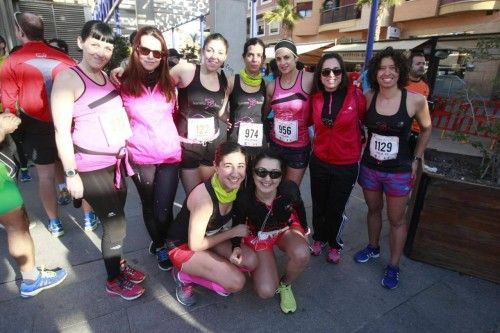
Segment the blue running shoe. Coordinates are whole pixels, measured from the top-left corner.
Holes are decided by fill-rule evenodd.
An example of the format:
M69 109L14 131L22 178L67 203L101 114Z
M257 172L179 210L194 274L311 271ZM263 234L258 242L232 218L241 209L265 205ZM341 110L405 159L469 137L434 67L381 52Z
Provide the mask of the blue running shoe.
M93 211L88 214L89 215L84 217L84 229L86 232L90 232L95 230L97 228L99 221L99 220Z
M50 220L49 223L48 229L54 237L60 237L64 235L64 229L61 223L58 219L54 220Z
M20 177L20 181L23 182L28 182L32 180L32 177L30 175L28 170L27 169L25 170L21 170Z
M174 281L176 284L176 297L178 301L182 304L186 306L193 306L196 302L196 298L193 292L193 287L192 283L186 283L182 281L179 277L179 272L176 268L172 269L172 274Z
M20 289L21 296L26 298L34 296L44 290L52 288L58 285L63 282L67 275L66 271L62 268L55 270L47 270L43 268L38 268L39 272L39 276L33 283L29 284L23 281L21 284Z
M390 289L394 289L398 286L399 278L399 267L390 265L387 265L385 272L385 275L381 282L381 283L385 288Z
M367 262L370 258L378 258L380 255L380 247L372 247L369 243L365 248L357 252L354 256L354 260L359 263L363 263Z
M170 259L169 258L168 251L166 247L162 247L162 248L156 250L156 253L158 262L158 266L161 270L166 271L172 269L172 263Z

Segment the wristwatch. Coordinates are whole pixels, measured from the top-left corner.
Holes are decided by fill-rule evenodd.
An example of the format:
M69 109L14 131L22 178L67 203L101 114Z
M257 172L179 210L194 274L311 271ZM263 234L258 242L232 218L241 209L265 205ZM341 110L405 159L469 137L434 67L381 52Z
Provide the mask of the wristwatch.
M420 161L418 162L422 161L422 158L417 156L415 156L413 160L416 161Z
M71 170L65 170L64 173L66 177L73 177L78 174L77 170L73 169L69 169Z

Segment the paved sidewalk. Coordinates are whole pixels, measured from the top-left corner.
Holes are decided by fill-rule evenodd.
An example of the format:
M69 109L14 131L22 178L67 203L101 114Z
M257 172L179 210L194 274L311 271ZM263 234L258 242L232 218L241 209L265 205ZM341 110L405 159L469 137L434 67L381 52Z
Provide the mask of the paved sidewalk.
M83 232L82 212L71 207L63 207L60 211L66 235L59 239L53 238L46 229L45 217L37 196L35 181L20 184L31 218L38 220L37 226L31 231L35 242L37 263L49 267L60 266L66 268L69 274L65 282L57 288L46 291L31 299L21 299L18 292L20 273L13 270L13 261L7 254L6 232L0 229L0 332L274 332L500 332L500 285L404 258L401 267L401 282L397 289L390 291L383 288L380 283L388 255L387 222L384 226L381 257L365 264L357 264L352 259L353 253L367 244L367 233L365 223L366 206L360 189L357 185L348 204L347 213L350 219L344 231L345 248L339 265L333 265L326 262L324 257L312 257L308 269L293 286L298 305L296 314L283 315L279 307L279 296L269 300L261 300L253 293L249 283L244 291L229 297L222 297L204 289L196 288L198 302L193 308L186 308L175 301L174 284L169 272L162 272L157 268L156 258L148 253L149 240L142 220L140 202L134 186L130 183L126 208L128 227L125 243L125 256L132 263L147 272L148 276L145 282L146 294L138 300L128 301L106 295L104 283L106 275L100 252L101 227L90 233ZM301 188L310 218L311 206L308 173ZM182 203L184 194L180 186L176 202ZM280 255L281 264L284 258Z

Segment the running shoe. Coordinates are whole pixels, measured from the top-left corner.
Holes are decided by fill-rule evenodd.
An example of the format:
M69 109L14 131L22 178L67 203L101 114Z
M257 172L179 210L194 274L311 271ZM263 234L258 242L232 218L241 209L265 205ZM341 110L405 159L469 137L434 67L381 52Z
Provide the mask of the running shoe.
M326 242L316 241L314 241L312 245L310 247L310 251L313 256L319 256L321 253L322 249L326 246Z
M169 257L167 248L166 247L162 247L156 251L157 258L158 262L158 266L161 270L166 271L172 269L172 263Z
M99 221L99 220L95 214L94 212L90 212L88 216L84 217L84 229L86 232L90 232L95 230L97 228Z
M399 267L390 265L387 265L385 272L385 275L381 282L381 283L385 288L390 289L394 289L398 286L399 280Z
M126 260L122 259L120 263L120 267L122 275L128 280L133 283L138 284L142 282L146 277L146 275L142 272L136 269L129 265L128 264Z
M380 255L380 247L372 247L369 243L365 248L357 252L354 256L354 260L359 263L363 263L367 262L370 258L378 258Z
M49 222L48 229L54 237L60 237L64 235L64 229L60 221L61 220L56 219L54 220L50 220Z
M178 301L182 304L186 306L191 306L196 303L196 299L193 293L193 287L192 283L186 283L181 280L179 276L179 272L176 268L172 268L172 274L173 278L176 284L176 297Z
M156 249L154 245L153 241L151 241L149 247L149 253L153 255L156 255Z
M67 272L62 268L54 270L49 270L42 267L37 269L39 270L39 275L37 279L32 283L28 283L23 280L20 287L20 292L21 296L26 298L34 296L44 290L52 288L58 285L63 282L67 275Z
M32 177L30 175L28 170L21 170L20 175L20 181L23 182L28 182L32 180Z
M142 295L145 291L144 287L138 284L136 284L131 281L122 273L120 276L110 281L106 281L106 290L108 294L113 295L117 295L121 297L126 300L132 300L136 299Z
M58 202L59 205L67 205L72 202L72 198L71 195L67 189L68 188L63 188L63 189L59 191L58 198L57 202Z
M327 261L331 263L338 264L340 261L341 257L341 253L339 249L334 248L330 248L330 249L327 256Z
M280 302L280 306L283 312L286 313L291 313L295 312L297 307L295 299L293 293L291 289L291 285L287 285L281 282L280 283L277 291L280 295L281 300Z

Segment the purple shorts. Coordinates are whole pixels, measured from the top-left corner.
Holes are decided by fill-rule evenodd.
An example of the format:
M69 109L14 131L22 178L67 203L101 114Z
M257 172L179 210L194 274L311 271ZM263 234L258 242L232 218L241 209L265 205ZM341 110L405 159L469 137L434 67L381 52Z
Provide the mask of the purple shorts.
M390 173L374 170L365 166L361 165L359 179L358 177L358 182L364 190L373 191L383 191L387 196L400 197L408 196L413 187L413 180L411 176L411 172L395 173Z

